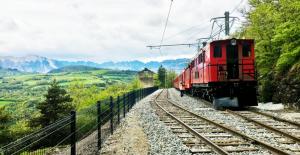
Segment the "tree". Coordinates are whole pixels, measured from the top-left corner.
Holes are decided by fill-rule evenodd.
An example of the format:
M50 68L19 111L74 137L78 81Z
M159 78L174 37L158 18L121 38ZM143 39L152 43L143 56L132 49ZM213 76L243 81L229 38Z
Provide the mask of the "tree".
M7 124L9 123L10 117L6 111L5 112L5 107L3 106L4 107L0 107L0 144L3 143L7 142L10 138L11 138L8 130L8 126Z
M281 0L277 1L271 0L249 0L250 10L244 14L247 20L242 27L238 36L245 38L251 38L255 39L256 62L258 67L260 87L261 100L265 102L272 101L274 92L278 91L282 88L276 88L282 84L277 83L287 76L294 69L300 67L300 15L299 17L300 4L300 0Z
M70 114L70 111L74 109L74 106L73 106L71 97L68 95L66 91L59 86L56 80L53 80L51 83L46 95L45 96L46 100L42 102L37 105L37 109L39 109L41 113L41 116L37 118L37 122L43 127L44 127L53 123L63 117Z
M158 80L160 84L160 87L166 87L166 69L161 65L158 70Z
M142 88L143 88L143 84L141 82L138 77L135 77L131 83L130 86L130 90L136 90Z
M175 71L173 70L168 70L167 73L166 84L168 88L174 87L173 86L173 81L176 77L177 75Z

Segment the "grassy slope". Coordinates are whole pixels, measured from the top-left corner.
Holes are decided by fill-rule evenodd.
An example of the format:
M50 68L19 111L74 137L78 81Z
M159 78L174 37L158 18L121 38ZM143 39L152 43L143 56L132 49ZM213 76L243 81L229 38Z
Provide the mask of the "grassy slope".
M104 89L107 86L114 83L123 82L128 82L132 80L135 76L135 72L121 71L114 71L101 69L99 70L88 71L68 72L57 73L41 74L28 74L18 75L3 77L0 81L0 106L12 103L19 101L23 101L31 99L40 99L47 90L48 84L51 80L56 79L62 87L68 87L72 83L78 81L82 82L87 85L95 85Z

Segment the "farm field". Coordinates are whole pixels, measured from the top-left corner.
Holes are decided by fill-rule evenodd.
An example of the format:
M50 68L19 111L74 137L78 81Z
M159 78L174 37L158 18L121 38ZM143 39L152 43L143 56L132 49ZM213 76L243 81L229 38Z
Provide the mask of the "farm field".
M3 106L4 106L11 103L16 102L12 100L8 100L0 99L0 107Z
M127 83L131 81L135 76L137 72L131 71L119 71L103 69L88 71L82 71L66 72L56 73L40 74L36 73L32 74L25 73L25 74L9 76L1 77L0 80L0 106L6 105L19 102L30 100L41 100L47 89L49 84L52 80L56 79L60 86L67 88L71 85L75 83L80 83L85 85L85 87L94 86L100 89L105 89L107 86L120 83Z

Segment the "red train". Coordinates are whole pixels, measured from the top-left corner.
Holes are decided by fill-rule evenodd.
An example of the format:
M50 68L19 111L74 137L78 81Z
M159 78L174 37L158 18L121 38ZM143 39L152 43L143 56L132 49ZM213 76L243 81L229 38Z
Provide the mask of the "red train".
M173 82L174 87L188 93L190 93L194 96L198 96L207 100L212 101L215 108L218 109L226 107L240 107L253 106L257 105L257 85L255 65L254 40L250 39L239 39L231 38L233 39L220 40L216 40L209 43L199 50L197 54L183 71Z

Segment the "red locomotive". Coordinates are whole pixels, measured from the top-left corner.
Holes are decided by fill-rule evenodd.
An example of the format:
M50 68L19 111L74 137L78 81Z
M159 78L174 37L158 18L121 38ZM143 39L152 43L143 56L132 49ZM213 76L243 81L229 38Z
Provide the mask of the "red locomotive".
M255 66L254 40L250 39L239 39L231 38L233 39L215 40L209 43L199 50L197 54L183 71L173 82L174 87L185 91L192 94L194 96L198 96L207 100L212 101L215 108L218 109L226 107L240 107L253 106L257 105L257 84Z

